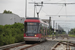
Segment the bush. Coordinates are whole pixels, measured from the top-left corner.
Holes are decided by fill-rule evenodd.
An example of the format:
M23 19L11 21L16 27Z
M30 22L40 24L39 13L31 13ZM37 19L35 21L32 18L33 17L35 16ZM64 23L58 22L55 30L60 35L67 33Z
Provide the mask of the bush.
M23 40L23 32L24 34L23 29L24 27L22 23L16 23L12 25L6 25L4 26L0 25L0 46L10 44L18 42L22 42Z

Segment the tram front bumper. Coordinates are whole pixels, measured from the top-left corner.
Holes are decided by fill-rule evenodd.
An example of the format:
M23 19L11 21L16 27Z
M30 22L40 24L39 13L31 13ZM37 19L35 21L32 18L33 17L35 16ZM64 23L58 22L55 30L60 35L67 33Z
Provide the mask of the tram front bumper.
M40 41L42 39L38 37L24 37L24 40L27 41Z

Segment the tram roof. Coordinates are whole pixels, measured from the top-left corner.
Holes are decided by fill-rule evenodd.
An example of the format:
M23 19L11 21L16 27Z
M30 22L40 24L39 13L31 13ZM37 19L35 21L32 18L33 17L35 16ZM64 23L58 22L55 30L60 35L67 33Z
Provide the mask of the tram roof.
M31 17L27 17L26 19L40 19L35 17L33 17L35 18Z

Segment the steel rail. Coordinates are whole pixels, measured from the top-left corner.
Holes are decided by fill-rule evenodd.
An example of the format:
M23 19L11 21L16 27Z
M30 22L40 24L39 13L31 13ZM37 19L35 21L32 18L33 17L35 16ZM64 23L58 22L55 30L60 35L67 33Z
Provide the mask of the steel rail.
M27 47L21 49L19 50L24 50L29 48L40 44L46 42L45 40L44 42L40 42Z
M56 50L56 49L60 44L62 42L59 42L53 46L52 50Z
M11 50L9 49L13 48L17 47L22 46L27 44L21 44L19 45L13 46L8 48L2 49L5 50Z

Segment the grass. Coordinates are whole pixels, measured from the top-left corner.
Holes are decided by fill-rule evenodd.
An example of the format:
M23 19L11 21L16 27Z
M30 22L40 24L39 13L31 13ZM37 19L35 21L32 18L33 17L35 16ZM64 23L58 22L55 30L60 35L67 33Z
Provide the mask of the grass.
M67 36L74 37L75 37L75 35L74 34L70 34Z
M48 35L48 37L52 37L52 35Z
M52 37L53 35L48 35L48 37ZM55 36L56 35L54 35L54 36Z

